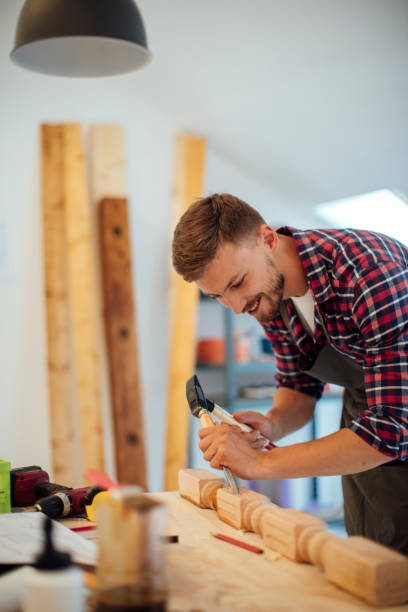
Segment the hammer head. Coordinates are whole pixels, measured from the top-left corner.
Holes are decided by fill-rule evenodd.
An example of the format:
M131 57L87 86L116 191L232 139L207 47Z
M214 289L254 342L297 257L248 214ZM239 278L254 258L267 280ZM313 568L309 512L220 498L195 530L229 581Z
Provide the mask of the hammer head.
M200 410L203 409L208 410L207 401L201 386L196 375L193 375L186 383L186 395L189 406L191 411L194 416L198 417Z

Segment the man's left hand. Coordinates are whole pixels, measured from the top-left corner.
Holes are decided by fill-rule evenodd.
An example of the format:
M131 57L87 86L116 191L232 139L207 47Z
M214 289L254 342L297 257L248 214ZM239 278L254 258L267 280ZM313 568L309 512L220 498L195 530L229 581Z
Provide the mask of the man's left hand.
M226 424L218 424L212 427L203 428L199 432L200 441L199 446L203 453L204 459L210 463L211 467L222 470L222 466L229 467L236 476L245 479L256 479L259 471L263 453L259 450L255 450L250 446L256 439L258 432L254 431L247 433L242 432L240 429Z

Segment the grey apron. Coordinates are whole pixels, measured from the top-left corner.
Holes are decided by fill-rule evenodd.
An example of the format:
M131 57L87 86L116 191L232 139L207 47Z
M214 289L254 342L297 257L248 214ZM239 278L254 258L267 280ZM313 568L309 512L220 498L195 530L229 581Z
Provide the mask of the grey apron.
M367 471L342 477L342 482L344 501L345 524L348 535L362 535L408 555L408 462L395 460ZM364 387L364 372L361 366L338 352L332 345L323 319L318 311L319 317L327 342L314 357L307 357L301 353L298 360L298 369L319 380L344 387L341 427L347 427L357 415L368 409ZM281 304L280 312L288 331L292 334L285 305ZM310 335L311 331L303 316L299 313L305 331Z

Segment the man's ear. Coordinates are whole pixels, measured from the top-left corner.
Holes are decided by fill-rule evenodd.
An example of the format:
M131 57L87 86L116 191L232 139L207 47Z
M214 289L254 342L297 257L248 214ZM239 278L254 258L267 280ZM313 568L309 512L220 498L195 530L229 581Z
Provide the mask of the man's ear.
M258 236L262 244L266 246L271 253L276 253L278 246L278 237L276 231L266 224L262 224L259 229Z

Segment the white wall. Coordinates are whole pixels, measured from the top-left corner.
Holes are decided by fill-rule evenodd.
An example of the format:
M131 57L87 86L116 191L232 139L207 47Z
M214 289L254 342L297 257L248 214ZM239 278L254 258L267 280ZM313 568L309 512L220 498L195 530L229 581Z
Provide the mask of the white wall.
M302 214L301 209L295 209L289 202L285 201L260 181L255 179L249 175L244 167L237 167L227 159L209 142L209 152L207 166L206 190L208 194L218 192L225 192L234 194L254 207L263 215L264 219L274 227L281 225L289 225L301 227L310 227L315 220L311 213L306 211Z
M138 85L138 74L97 80L77 80L52 78L23 71L9 61L8 55L12 47L14 27L22 0L2 0L0 7L0 157L1 167L0 236L0 352L0 456L10 460L14 467L36 463L50 470L49 428L47 411L46 344L40 189L39 124L45 122L80 121L84 126L94 122L119 123L125 127L128 150L128 173L134 278L140 343L140 355L148 455L149 484L152 491L162 488L163 445L166 398L167 294L169 230L172 178L172 139L176 131L186 128L182 117L162 115L151 103L151 98ZM207 170L207 191L231 191L265 209L269 201L275 202L273 195L239 169L229 164L210 146Z

